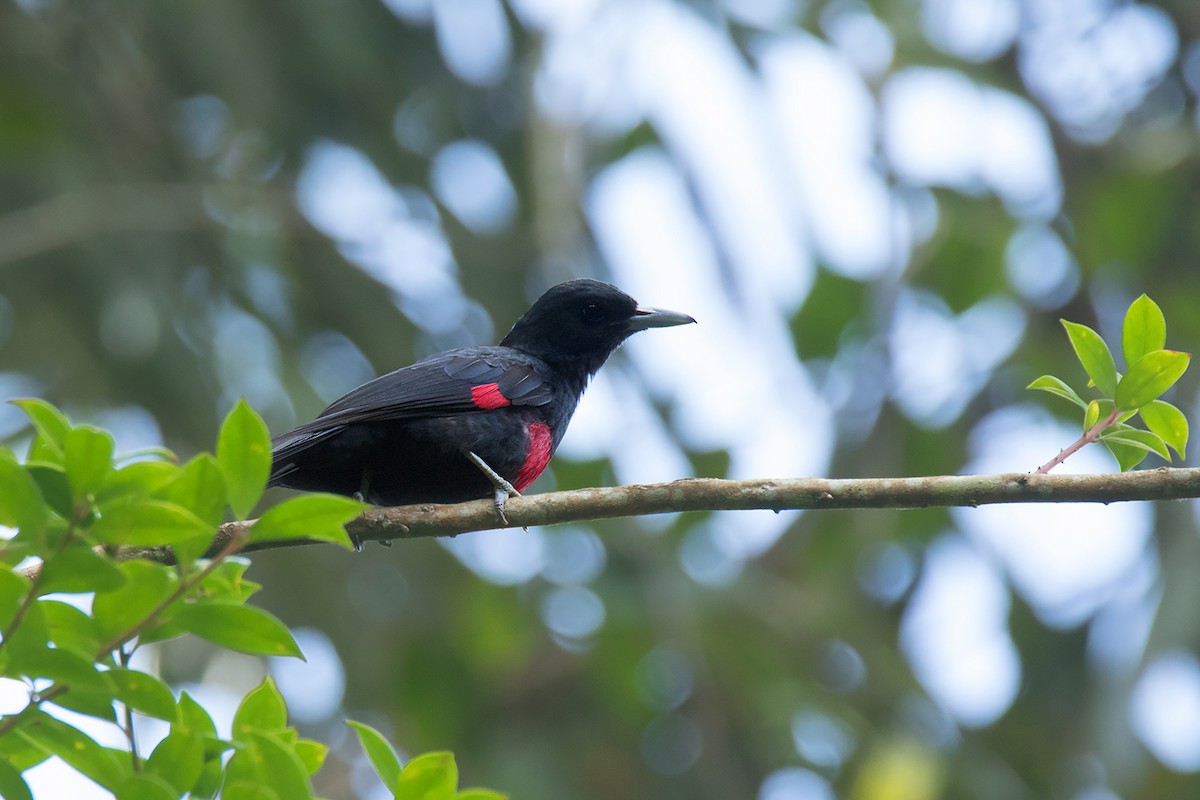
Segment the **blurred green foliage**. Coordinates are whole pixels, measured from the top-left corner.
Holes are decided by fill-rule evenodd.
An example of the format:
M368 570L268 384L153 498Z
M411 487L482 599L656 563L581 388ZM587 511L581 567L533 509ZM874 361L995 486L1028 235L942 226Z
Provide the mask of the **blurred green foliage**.
M237 396L247 393L276 432L313 415L330 399L305 369L321 336L352 344L336 361L381 372L462 340L423 328L390 288L300 213L296 184L312 147L329 140L358 149L393 186L421 192L442 223L463 295L480 305L469 337L493 338L543 285L587 269L603 276L583 211L588 180L610 163L646 144L665 146L652 120L613 134L545 119L533 97L544 42L507 4L501 10L511 35L510 67L491 85L467 82L446 67L434 26L401 18L384 4L300 0L284 8L187 0L170 4L20 0L0 3L0 377L7 397L38 394L98 428L71 428L80 462L59 470L0 459L5 521L60 540L78 499L96 485L113 495L161 483L162 492L128 513L172 532L185 547L223 508L229 464L200 455L170 474L150 461L99 468L113 419L187 457L208 448ZM1157 509L1154 623L1130 670L1100 668L1088 654L1090 621L1064 631L1047 625L1014 589L1007 624L1022 665L1022 690L998 722L979 728L957 725L924 693L897 640L926 546L955 524L944 510L802 515L772 548L706 585L682 569L731 518L689 514L662 521L622 520L536 534L530 542L597 568L581 577L539 574L510 586L484 580L436 542L413 541L355 556L326 546L258 554L250 584L235 561L207 578L233 614L257 586L259 646L225 641L262 654L281 639L275 617L294 632L320 631L338 654L345 684L307 687L331 695L335 710L295 724L303 736L332 743L315 791L329 797L366 796L362 751L336 738L345 714L370 721L405 753L452 750L465 779L525 798L752 798L775 771L805 767L854 800L1079 797L1088 788L1109 787L1120 797L1159 800L1200 794L1196 774L1162 765L1129 730L1132 672L1161 653L1200 647L1193 611L1198 536L1190 505ZM864 282L820 269L812 293L790 321L796 352L817 376L849 352L880 359L875 384L886 383L887 328L899 286L925 290L957 314L992 296L1018 300L1028 317L1020 347L955 418L941 427L914 423L888 395L867 412L852 404L840 419L830 475L847 476L955 473L970 459L969 435L992 410L1020 401L1033 375L1070 373L1058 317L1075 320L1118 342L1123 311L1142 292L1158 299L1180 349L1200 339L1196 254L1200 247L1200 165L1193 67L1200 24L1194 2L1162 2L1178 33L1178 57L1108 135L1086 138L1050 121L1063 184L1063 211L1052 222L1082 272L1082 287L1051 309L1021 300L1005 274L1005 251L1020 223L994 198L937 188L937 227L899 274ZM828 41L835 10L872 9L895 39L891 69L942 66L1050 107L1026 86L1015 50L980 61L954 57L928 44L913 3L807 2L765 28L708 2L687 4L747 60L762 37L804 31ZM74 592L83 573L101 589L94 632L67 605L40 598L26 617L30 653L52 641L64 655L32 671L93 677L80 662L172 589L170 574L130 582L134 563L111 569L71 548L45 579ZM516 222L494 235L477 234L430 198L431 161L444 143L480 139L498 153L518 195ZM235 664L186 637L154 646L163 685L231 685L239 697L277 666L253 657ZM10 766L76 747L71 732L38 711L39 743L0 759L0 794L15 796ZM607 460L557 461L537 488L606 485L616 474ZM599 599L603 625L578 641L545 624L555 608L590 608ZM272 763L309 766L314 750L280 748L283 725L242 738ZM214 763L215 752L167 737L157 774L175 789L174 764ZM175 726L212 744L211 721L188 694L175 698ZM813 722L836 756L823 762L797 751L797 724ZM55 463L56 416L40 406L35 462ZM112 752L84 744L78 769L111 779ZM166 714L161 690L122 687L132 707ZM687 453L698 474L724 475L728 453ZM35 433L13 409L0 430L22 447ZM1185 410L1194 405L1194 375L1185 376L1170 399ZM222 637L210 619L183 620L180 629ZM0 584L10 615L30 588ZM404 120L417 117L427 142L404 135ZM84 713L109 706L82 699ZM1046 442L1047 458L1067 442Z

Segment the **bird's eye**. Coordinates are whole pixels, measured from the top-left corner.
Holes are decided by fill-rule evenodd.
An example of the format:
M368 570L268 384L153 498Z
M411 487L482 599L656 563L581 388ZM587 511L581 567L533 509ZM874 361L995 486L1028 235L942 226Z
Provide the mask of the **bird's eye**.
M583 317L586 322L592 323L597 322L602 320L604 316L604 312L602 308L599 304L592 303L587 305L583 309Z

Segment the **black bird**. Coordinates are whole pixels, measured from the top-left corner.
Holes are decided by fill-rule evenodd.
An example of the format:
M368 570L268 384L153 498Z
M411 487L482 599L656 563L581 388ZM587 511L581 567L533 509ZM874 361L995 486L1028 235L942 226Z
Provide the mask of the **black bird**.
M372 380L335 401L315 419L273 439L273 464L269 485L355 496L374 504L451 503L493 496L502 519L504 499L525 489L543 471L562 438L588 380L627 337L641 330L696 322L686 314L643 307L615 287L595 280L572 280L551 288L520 318L499 345L449 350Z

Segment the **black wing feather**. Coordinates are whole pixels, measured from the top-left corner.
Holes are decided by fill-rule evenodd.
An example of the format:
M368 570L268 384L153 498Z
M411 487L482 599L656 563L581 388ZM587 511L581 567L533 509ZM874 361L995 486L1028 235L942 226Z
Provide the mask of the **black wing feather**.
M351 391L328 406L317 418L275 438L273 442L273 466L271 480L276 481L294 470L293 459L312 446L335 435L350 425L372 422L418 419L481 411L472 400L471 387L494 383L512 405L525 406L545 405L553 399L547 367L531 357L511 351L492 348L475 348L440 355L381 376Z

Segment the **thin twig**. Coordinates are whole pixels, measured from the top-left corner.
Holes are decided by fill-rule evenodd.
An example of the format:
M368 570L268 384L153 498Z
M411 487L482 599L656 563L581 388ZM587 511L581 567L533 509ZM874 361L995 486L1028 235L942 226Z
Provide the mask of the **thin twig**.
M47 702L68 691L69 686L62 684L56 684L43 693L39 693L18 713L0 718L0 739L17 727L27 716L40 707L41 704Z
M237 553L245 541L245 529L239 529L226 537L220 550L203 569L180 581L176 589L151 610L145 617L125 631L101 645L94 660L98 662L108 654L122 647L141 633L148 625L154 621L171 605L186 594L220 565L227 557Z
M5 646L24 619L30 608L39 596L39 586L42 576L42 572L39 564L35 570L26 573L26 577L30 580L30 587L14 615L8 627L0 636L0 652ZM72 540L76 532L77 518L72 518L66 530L60 538L54 549L54 555L62 554Z
M127 703L123 703L123 725L129 744L132 768L135 773L141 772L142 766L137 750L137 743L132 709ZM118 652L119 663L124 668L128 668L130 655L126 647L121 647Z
M1098 441L1101 433L1116 422L1120 416L1119 410L1114 406L1113 410L1105 419L1098 422L1090 428L1073 443L1048 462L1039 467L1035 474L1048 474L1051 469L1060 464L1067 458L1085 446Z

